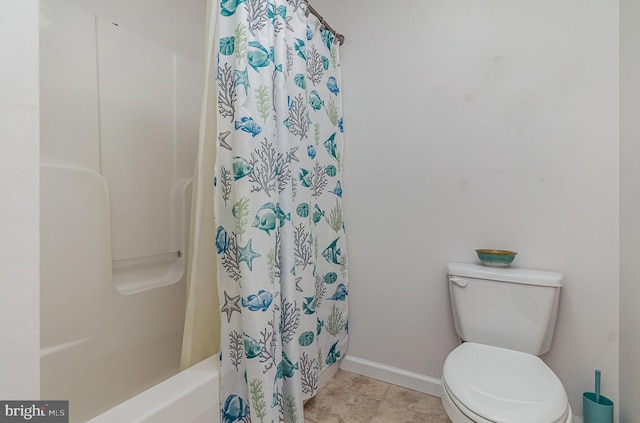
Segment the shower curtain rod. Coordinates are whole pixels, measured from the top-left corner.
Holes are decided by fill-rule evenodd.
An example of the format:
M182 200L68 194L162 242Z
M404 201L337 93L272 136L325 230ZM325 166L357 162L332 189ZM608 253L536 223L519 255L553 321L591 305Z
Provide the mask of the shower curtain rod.
M311 13L318 18L321 24L339 40L340 45L343 45L345 39L344 35L340 34L332 28L316 10L308 3L307 4L307 16L309 12L310 13Z

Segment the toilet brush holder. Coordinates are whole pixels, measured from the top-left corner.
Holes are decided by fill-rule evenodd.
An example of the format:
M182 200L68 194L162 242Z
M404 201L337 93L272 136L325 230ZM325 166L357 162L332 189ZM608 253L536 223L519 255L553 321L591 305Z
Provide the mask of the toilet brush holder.
M613 423L614 405L610 399L600 394L600 384L601 374L600 370L595 370L595 392L587 392L583 393L583 409L584 423Z

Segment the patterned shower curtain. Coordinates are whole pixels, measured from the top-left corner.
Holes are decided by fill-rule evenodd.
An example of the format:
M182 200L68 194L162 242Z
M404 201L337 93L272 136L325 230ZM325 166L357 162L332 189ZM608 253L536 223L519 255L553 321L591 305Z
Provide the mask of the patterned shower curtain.
M306 16L306 0L222 0L218 7L218 139L215 181L216 244L218 263L218 282L222 325L221 344L221 409L223 422L303 422L303 401L316 393L321 372L346 354L347 342L347 261L342 209L343 140L338 41L313 15Z

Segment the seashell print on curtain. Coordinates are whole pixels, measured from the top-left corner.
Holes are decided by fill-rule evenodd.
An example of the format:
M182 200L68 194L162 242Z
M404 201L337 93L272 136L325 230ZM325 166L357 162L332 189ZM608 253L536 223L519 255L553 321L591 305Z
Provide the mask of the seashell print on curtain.
M218 138L215 180L216 245L218 265L218 283L222 323L221 346L221 404L222 422L303 422L303 401L316 393L321 372L346 354L348 328L347 311L348 293L346 243L342 212L343 136L338 42L313 15L306 16L307 3L303 0L224 0L219 4L217 56L217 104Z

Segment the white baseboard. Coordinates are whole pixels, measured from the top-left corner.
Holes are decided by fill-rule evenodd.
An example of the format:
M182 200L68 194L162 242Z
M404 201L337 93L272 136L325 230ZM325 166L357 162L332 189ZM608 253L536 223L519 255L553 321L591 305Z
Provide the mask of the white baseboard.
M342 361L340 368L352 372L414 390L438 397L442 397L442 389L441 380L435 378L412 372L375 362L348 355Z

